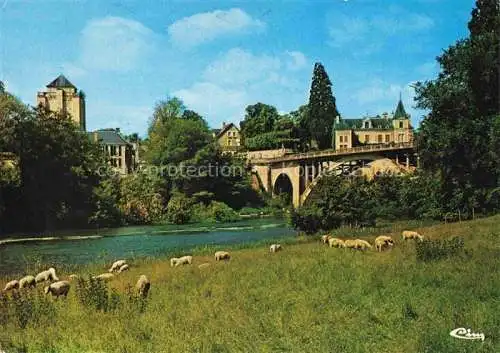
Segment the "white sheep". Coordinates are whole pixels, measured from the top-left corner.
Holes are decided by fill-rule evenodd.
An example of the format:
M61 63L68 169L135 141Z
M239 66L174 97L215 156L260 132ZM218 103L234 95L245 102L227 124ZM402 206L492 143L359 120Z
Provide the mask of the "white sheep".
M9 282L5 285L3 291L7 291L20 288L19 287L19 281L17 280L13 280Z
M323 235L321 238L321 242L325 244L327 244L329 239L331 238L331 236L327 234L328 235Z
M75 274L71 274L70 276L69 274L69 280L71 281L79 278L79 276Z
M36 275L35 280L36 283L44 282L49 280L54 281L59 281L59 279L56 274L55 269L51 267L48 270L40 272L40 273Z
M105 273L95 276L91 277L94 279L101 280L111 280L114 276L114 274L110 273Z
M403 240L414 239L418 239L419 241L423 241L423 236L418 233L414 231L403 231L402 234L402 238Z
M357 246L357 242L356 241L351 239L348 239L344 241L344 244L346 248L354 248L354 250Z
M202 269L210 266L210 264L208 263L204 263L197 266L199 267L197 268Z
M272 244L269 249L271 253L275 253L282 250L281 244Z
M63 294L66 298L70 288L70 282L66 281L59 281L53 283L48 286L46 286L44 290L47 295L50 291L50 293L57 298Z
M230 258L230 254L228 252L224 251L217 251L215 254L215 261L225 260L229 260Z
M368 242L364 240L358 239L355 240L356 245L356 249L364 250L373 248L372 247L372 245Z
M110 273L116 271L118 271L122 266L126 264L126 260L119 260L114 262L109 270Z
M148 278L144 275L141 275L138 280L136 284L136 289L138 293L141 297L146 298L148 294L150 287L150 282Z
M31 287L36 287L36 284L35 277L30 275L27 275L19 280L19 286L20 288Z
M340 239L336 238L329 238L328 241L328 243L330 247L345 248L346 246L344 241Z
M176 258L172 258L170 261L171 266L175 266L176 267L182 265L188 264L192 264L192 256L182 256L184 257Z
M388 236L378 236L375 240L375 246L376 250L380 252L382 251L384 247L389 246L393 246L394 244L392 237Z
M118 273L122 273L122 272L130 270L129 269L129 265L127 264L122 265L119 269L118 272Z

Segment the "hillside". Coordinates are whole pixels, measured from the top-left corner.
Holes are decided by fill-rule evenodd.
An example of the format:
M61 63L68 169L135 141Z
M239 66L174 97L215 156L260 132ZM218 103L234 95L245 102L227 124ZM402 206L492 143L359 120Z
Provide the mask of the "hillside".
M445 239L455 236L464 237L466 254L436 261L417 262L413 241L403 244L399 232L393 234L397 244L392 250L381 253L328 248L315 241L286 245L281 253L269 254L267 247L233 250L230 262L214 264L212 256L195 256L193 265L172 269L168 262L156 260L138 262L130 270L109 283L119 293L115 298L116 305L109 303L110 312L98 312L91 308L85 308L78 300L75 284L67 299L45 301L35 296L25 304L0 306L0 325L5 325L0 333L0 345L8 352L229 352L437 352L500 352L500 261L500 215L474 221L432 226L418 229L426 238ZM152 283L150 297L141 314L141 303L127 301L126 286L135 282L140 274L148 274ZM460 326L486 335L485 342L462 340L450 337L449 332ZM26 328L20 329L20 323L22 317L28 317ZM210 261L210 267L200 270L197 265ZM101 267L94 272L106 272ZM375 237L367 237L372 244Z

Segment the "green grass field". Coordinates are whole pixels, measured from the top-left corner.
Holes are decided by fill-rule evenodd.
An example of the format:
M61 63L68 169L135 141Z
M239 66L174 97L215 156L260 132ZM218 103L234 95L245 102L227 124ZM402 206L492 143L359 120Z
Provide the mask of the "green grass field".
M299 353L326 352L411 353L500 352L500 215L468 222L414 227L428 239L445 239L455 236L463 236L467 255L429 262L416 262L414 241L403 243L400 238L401 222L391 229L384 229L384 234L392 234L396 241L395 248L381 253L329 248L318 241L297 240L296 244L286 244L282 252L269 254L267 245L231 250L232 258L228 263L216 263L207 253L211 249L197 250L193 266L171 268L166 260L151 260L131 261L132 268L107 284L118 293L107 313L81 304L74 283L67 299L53 300L33 291L30 298L14 302L7 300L0 301L0 346L8 352L127 352L132 353L187 352L295 352ZM134 284L140 274L145 274L152 280L150 295L142 311L138 302L127 300L126 285ZM486 334L486 341L456 339L448 333L458 327L471 328L473 332ZM105 273L105 268L92 266L79 272ZM209 261L210 267L200 270L197 265ZM366 235L370 242L380 233ZM60 276L63 280L70 274L60 270ZM0 280L2 288L7 279ZM345 230L344 236L349 237L349 231Z

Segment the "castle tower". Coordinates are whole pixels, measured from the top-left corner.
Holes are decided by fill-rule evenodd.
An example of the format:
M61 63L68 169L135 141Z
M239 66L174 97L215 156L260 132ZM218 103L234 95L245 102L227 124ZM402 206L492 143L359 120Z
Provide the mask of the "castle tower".
M85 98L83 92L78 90L64 75L61 75L47 85L47 91L37 93L37 106L41 104L50 111L68 114L73 122L83 130L85 131L86 127L85 108Z

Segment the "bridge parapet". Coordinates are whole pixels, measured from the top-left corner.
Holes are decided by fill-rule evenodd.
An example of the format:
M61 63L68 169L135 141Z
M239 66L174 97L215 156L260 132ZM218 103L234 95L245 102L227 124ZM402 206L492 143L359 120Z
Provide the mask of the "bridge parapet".
M275 158L264 158L260 159L256 158L250 161L253 164L263 164L292 161L314 159L336 156L340 156L363 153L366 152L374 152L391 151L409 149L413 149L417 146L412 142L405 142L407 143L383 144L376 144L364 146L360 146L347 149L333 150L327 150L312 152L288 154Z

